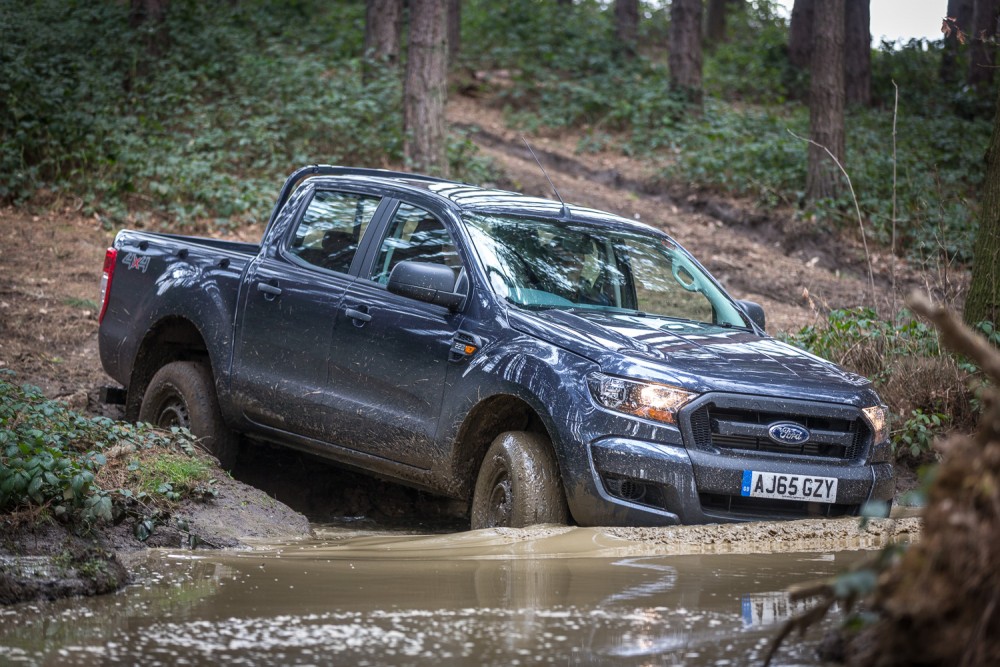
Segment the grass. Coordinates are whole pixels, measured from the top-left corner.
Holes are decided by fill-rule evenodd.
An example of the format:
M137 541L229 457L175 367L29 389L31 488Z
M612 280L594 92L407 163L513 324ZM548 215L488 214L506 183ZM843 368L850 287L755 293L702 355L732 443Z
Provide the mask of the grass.
M135 469L130 477L137 489L150 495L160 493L169 496L168 494L187 495L204 492L213 480L216 468L205 458L195 458L182 453L167 451L147 456Z

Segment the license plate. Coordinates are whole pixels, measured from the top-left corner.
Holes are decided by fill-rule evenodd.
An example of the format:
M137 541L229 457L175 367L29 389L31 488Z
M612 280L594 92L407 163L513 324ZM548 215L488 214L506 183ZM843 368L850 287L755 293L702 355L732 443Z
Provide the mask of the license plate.
M834 478L789 474L784 474L744 470L741 488L741 496L749 497L794 500L827 503L835 503L838 479Z

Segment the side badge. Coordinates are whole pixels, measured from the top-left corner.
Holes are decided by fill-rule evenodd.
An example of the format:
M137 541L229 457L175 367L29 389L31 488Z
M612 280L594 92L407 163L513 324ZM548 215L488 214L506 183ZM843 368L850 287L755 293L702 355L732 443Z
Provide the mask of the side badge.
M128 270L139 270L143 273L146 272L150 263L150 257L141 255L134 252L130 252L121 260Z

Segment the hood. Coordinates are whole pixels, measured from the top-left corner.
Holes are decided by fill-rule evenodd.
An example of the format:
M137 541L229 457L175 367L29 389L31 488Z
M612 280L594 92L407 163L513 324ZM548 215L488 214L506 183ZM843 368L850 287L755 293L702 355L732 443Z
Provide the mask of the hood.
M792 346L748 330L680 320L581 309L528 312L511 310L511 325L515 328L586 357L598 364L604 373L668 383L701 393L719 391L855 403L861 400L868 402L872 397L861 397L859 390L870 389L869 381L828 361Z

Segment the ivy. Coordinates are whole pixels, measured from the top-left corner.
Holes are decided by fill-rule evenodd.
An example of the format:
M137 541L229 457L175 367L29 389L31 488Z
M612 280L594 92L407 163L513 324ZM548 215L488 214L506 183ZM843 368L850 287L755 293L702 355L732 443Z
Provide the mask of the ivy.
M188 498L203 500L214 496L212 468L195 450L192 435L183 428L167 432L155 430L147 424L128 424L101 417L87 417L45 397L38 388L28 385L15 385L12 371L0 369L0 517L26 510L40 510L82 531L101 523L116 523L130 519L136 526L136 534L148 536L154 526L168 521L171 503ZM124 481L121 485L102 486L102 479Z

